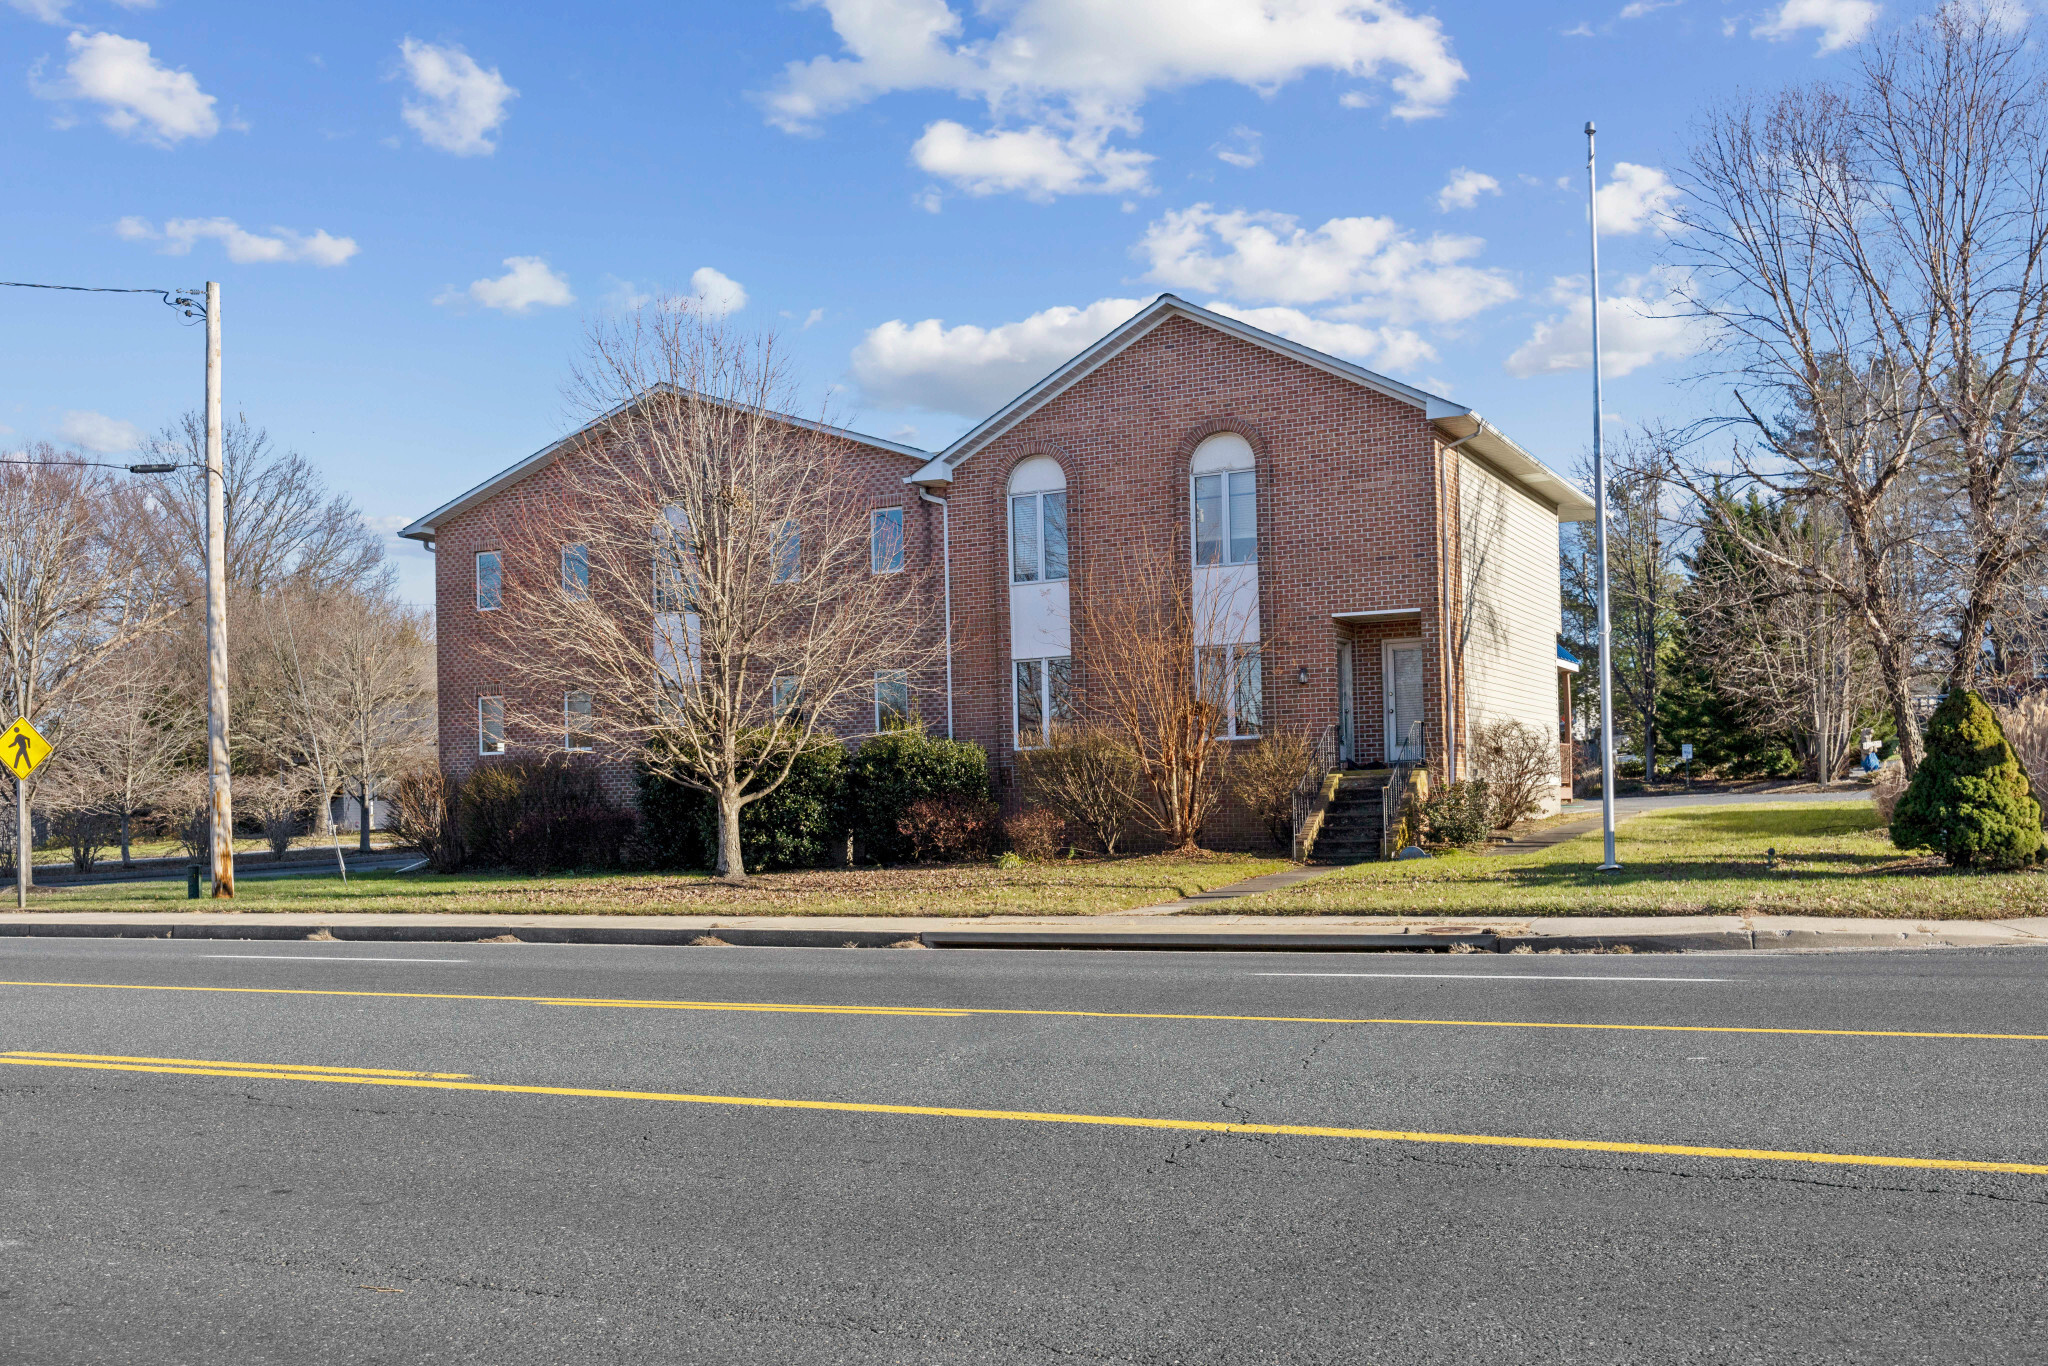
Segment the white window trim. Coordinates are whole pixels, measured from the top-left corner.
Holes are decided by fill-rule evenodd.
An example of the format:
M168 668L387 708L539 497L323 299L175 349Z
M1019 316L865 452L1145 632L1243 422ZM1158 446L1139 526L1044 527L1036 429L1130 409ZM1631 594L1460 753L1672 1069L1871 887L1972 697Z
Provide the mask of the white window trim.
M572 743L576 737L569 700L581 694L590 704L590 711L585 714L594 726L594 698L585 690L570 690L563 693L564 751L575 753L591 752L594 748L594 738L586 731L583 744Z
M870 565L871 575L879 576L904 572L907 561L907 518L903 505L871 509L870 524ZM889 513L895 513L896 537L896 563L892 568L876 568L876 552L879 546L878 527L882 519Z
M492 611L501 610L503 591L503 575L502 552L497 550L475 552L475 569L474 596L477 611ZM482 561L486 556L493 558L497 569L496 595L498 600L496 604L489 606L484 606L482 590L483 577L481 569Z
M1265 687L1263 642L1249 641L1232 643L1198 646L1195 664L1197 689L1201 687L1201 651L1206 650L1226 650L1224 676L1224 701L1225 729L1215 734L1212 739L1229 741L1262 739L1265 733L1263 722L1259 731L1243 731L1239 729L1238 689L1237 684L1239 660L1243 653L1255 653L1261 657L1261 693ZM1264 696L1260 699L1262 713Z
M1191 563L1195 568L1212 570L1238 568L1258 564L1258 535L1256 525L1256 506L1260 496L1255 466L1210 469L1190 474L1188 482L1190 549ZM1199 527L1196 488L1198 480L1211 477L1220 478L1222 482L1221 558L1213 564L1204 564L1199 557ZM1254 523L1251 537L1253 548L1253 558L1242 560L1230 559L1234 535L1231 507L1230 477L1237 474L1253 475Z
M1063 487L1055 489L1026 490L1007 494L1007 554L1011 584L1038 585L1067 582L1071 572L1072 541L1069 533L1064 558L1068 565L1056 579L1048 575L1046 568L1044 499L1048 496L1066 496L1067 490ZM1037 574L1028 580L1017 574L1016 538L1016 503L1024 498L1031 501Z
M1069 683L1071 687L1072 655L1017 658L1011 660L1010 677L1012 700L1012 722L1010 733L1013 748L1022 751L1041 749L1049 746L1052 728L1057 720L1053 705L1051 663L1063 660L1067 661L1070 672ZM1016 743L1020 732L1020 697L1017 685L1017 669L1021 664L1035 664L1039 666L1039 692L1041 708L1041 730L1039 742L1034 745L1023 745Z
M503 695L479 695L477 699L477 737L478 753L480 757L494 757L507 753L504 733L505 723L505 710ZM486 732L484 716L484 704L489 701L497 701L499 714L499 747L495 749L486 748L485 741Z

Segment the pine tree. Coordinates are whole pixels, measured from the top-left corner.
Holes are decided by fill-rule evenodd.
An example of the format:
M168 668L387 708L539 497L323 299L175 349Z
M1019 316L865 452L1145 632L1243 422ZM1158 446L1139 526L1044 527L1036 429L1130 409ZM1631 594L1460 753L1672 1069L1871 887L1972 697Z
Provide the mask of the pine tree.
M2028 777L2004 735L1994 712L1975 691L1952 688L1931 717L1926 738L1926 754L1894 813L1890 835L1901 849L1932 848L1940 850L1951 866L2011 869L2040 858L2043 850L2042 809L2031 794Z

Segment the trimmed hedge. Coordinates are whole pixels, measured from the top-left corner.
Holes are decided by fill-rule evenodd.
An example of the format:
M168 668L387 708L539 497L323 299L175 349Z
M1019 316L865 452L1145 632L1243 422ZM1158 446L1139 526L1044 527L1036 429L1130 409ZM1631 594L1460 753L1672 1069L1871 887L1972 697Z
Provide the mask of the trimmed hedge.
M847 765L842 811L843 826L854 838L857 856L867 862L898 863L911 861L917 850L902 829L902 820L913 804L926 799L957 799L980 803L989 800L988 758L983 748L970 742L936 739L914 727L872 736L859 747Z

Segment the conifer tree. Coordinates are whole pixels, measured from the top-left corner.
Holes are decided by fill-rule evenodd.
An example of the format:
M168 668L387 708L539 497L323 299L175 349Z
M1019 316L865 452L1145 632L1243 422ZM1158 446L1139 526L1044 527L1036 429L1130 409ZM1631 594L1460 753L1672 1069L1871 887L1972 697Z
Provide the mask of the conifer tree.
M1894 812L1890 835L1901 849L1935 848L1955 867L2015 868L2040 858L2043 847L2042 810L2031 793L2028 776L2005 737L1994 712L1975 691L1952 688L1931 718L1926 739L1926 754Z

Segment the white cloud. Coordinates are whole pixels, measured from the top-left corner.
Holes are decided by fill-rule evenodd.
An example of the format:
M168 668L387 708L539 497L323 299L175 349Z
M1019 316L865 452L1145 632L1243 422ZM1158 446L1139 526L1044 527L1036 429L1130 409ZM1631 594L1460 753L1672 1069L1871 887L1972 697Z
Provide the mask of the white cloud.
M1452 209L1468 209L1474 207L1482 195L1500 195L1500 182L1492 176L1466 168L1461 167L1454 170L1436 199L1438 210L1447 212Z
M71 0L10 0L11 7L21 13L48 24L67 24L71 22L68 11Z
M403 101L402 116L427 145L457 155L489 155L497 149L493 135L507 117L506 105L519 93L493 68L483 68L459 46L428 44L407 37L399 44L406 76L421 99Z
M971 195L1017 192L1040 202L1071 193L1122 193L1145 188L1150 154L1106 146L1106 135L1079 133L1065 136L1043 127L978 133L947 119L930 124L912 148L912 159L919 168L951 181Z
M1020 321L989 328L966 324L949 327L936 318L909 323L894 319L870 330L851 354L851 371L866 397L876 404L916 408L980 418L997 408L1136 313L1148 301L1111 298L1082 307L1051 307Z
M748 297L744 287L710 266L698 268L691 276L691 288L699 311L706 315L716 317L728 315L745 307Z
M1607 184L1596 191L1599 226L1602 235L1629 235L1649 229L1664 230L1673 226L1671 203L1678 195L1677 189L1661 169L1624 162L1615 162Z
M1321 351L1345 357L1385 370L1409 370L1438 357L1434 348L1414 330L1396 327L1370 327L1315 317L1296 309L1284 307L1241 308L1224 301L1211 301L1207 308Z
M1208 291L1259 304L1327 304L1326 315L1345 321L1379 317L1394 322L1454 323L1516 296L1515 288L1503 272L1464 264L1485 247L1480 238L1437 234L1418 242L1390 218L1368 217L1333 219L1314 229L1303 229L1292 215L1246 211L1216 212L1209 204L1169 212L1150 226L1135 251L1149 262L1147 277L1173 287Z
M1619 13L1618 18L1625 21L1641 18L1660 10L1677 6L1683 0L1632 0Z
M89 34L73 32L65 39L70 55L63 80L42 86L31 73L32 90L43 99L88 101L102 106L101 123L120 134L167 146L188 138L210 138L219 131L220 121L214 109L216 97L203 93L192 74L157 64L147 43L104 32Z
M144 437L139 426L91 411L73 410L65 413L58 429L58 435L62 441L93 454L111 454L133 451L139 447Z
M229 218L169 219L160 232L146 219L130 215L116 222L116 235L131 241L162 241L165 255L187 255L200 239L220 240L230 261L240 264L305 263L326 267L340 266L359 251L353 238L333 236L322 228L308 235L275 226L267 236L247 231Z
M960 179L981 194L1007 190L1043 195L1143 185L1147 157L1110 139L1137 135L1141 107L1155 93L1221 79L1269 93L1312 71L1331 71L1392 87L1395 117L1410 119L1439 114L1466 77L1437 19L1409 13L1399 0L1129 0L1112 5L1071 0L1018 0L972 8L973 26L945 0L809 0L829 13L844 54L790 63L763 100L770 122L791 131L809 131L826 117L894 92L935 89L985 103L992 127L980 134L943 120L926 128L918 161L965 162Z
M1775 40L1787 39L1806 29L1820 29L1820 40L1816 55L1825 55L1860 41L1876 21L1881 9L1876 0L1785 0L1771 16L1751 29L1751 36Z
M1232 129L1233 144L1217 146L1214 150L1218 158L1227 164L1243 169L1249 169L1259 164L1262 159L1261 134L1256 130L1240 125Z
M801 325L801 330L808 330L825 318L825 309L821 307L815 307L809 311Z
M1603 374L1617 378L1654 362L1686 358L1704 349L1709 335L1703 322L1686 314L1681 278L1665 268L1622 279L1618 294L1602 298L1600 315ZM1586 277L1557 277L1549 294L1551 302L1563 305L1563 311L1535 325L1531 335L1505 362L1508 373L1522 378L1591 368L1591 317Z
M447 290L434 301L444 305L467 300L488 308L522 314L534 307L558 307L575 303L567 278L553 271L541 257L515 256L503 260L508 272L500 277L475 280L465 291Z
M1560 36L1573 37L1592 37L1597 36L1595 31L1589 22L1582 21L1573 27L1562 31Z

